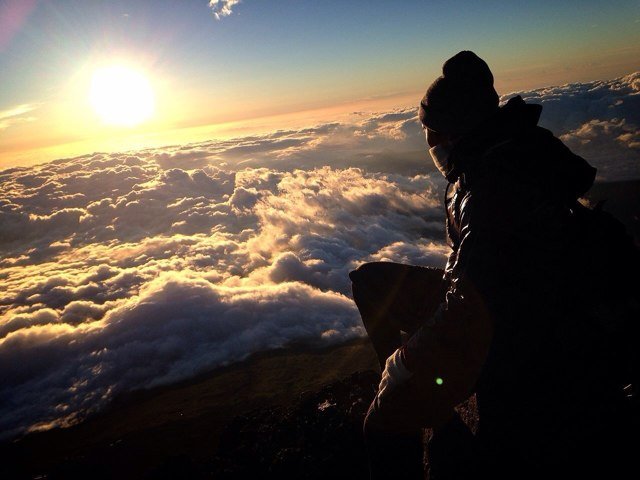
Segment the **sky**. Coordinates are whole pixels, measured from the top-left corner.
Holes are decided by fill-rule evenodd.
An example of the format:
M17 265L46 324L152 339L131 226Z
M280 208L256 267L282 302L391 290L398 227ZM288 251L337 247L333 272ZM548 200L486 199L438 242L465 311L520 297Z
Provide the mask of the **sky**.
M448 57L463 49L473 49L491 65L499 93L581 81L615 78L640 69L640 3L636 1L442 1L408 0L404 1L222 0L127 0L1 0L0 11L0 166L27 164L98 150L119 150L231 136L292 126L309 126L354 112L415 105ZM107 125L91 103L90 92L95 71L110 65L124 65L142 75L153 93L154 107L152 116L137 125Z
M464 48L472 48L490 63L503 104L514 95L543 106L540 123L597 169L597 182L640 180L640 2L407 2L230 1L70 1L0 0L0 311L0 440L81 421L122 393L177 382L241 360L253 353L292 345L327 346L366 335L351 295L348 272L365 262L382 260L442 268L450 251L444 236L443 192L446 183L429 158L415 106L447 58ZM554 172L550 159L540 158L540 168Z

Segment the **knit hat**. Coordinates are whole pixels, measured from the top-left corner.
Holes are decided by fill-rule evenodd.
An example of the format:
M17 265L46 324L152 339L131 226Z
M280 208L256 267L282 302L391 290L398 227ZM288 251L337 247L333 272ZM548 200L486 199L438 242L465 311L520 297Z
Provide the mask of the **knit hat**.
M445 62L442 69L444 74L437 78L431 85L420 103L419 116L423 125L437 132L444 133L463 134L471 130L493 114L498 108L499 98L493 86L493 76L486 62L471 51L462 51Z

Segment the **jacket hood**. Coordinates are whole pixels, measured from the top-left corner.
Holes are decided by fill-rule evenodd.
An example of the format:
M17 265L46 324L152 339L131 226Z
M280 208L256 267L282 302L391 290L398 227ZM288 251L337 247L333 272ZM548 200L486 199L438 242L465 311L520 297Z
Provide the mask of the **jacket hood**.
M451 153L447 178L451 183L461 178L468 184L482 175L495 174L530 184L554 196L561 196L563 200L573 202L589 190L595 179L596 169L588 164L583 158L575 154L549 131L537 125L542 111L542 105L528 104L519 95L512 98L484 125L459 139Z

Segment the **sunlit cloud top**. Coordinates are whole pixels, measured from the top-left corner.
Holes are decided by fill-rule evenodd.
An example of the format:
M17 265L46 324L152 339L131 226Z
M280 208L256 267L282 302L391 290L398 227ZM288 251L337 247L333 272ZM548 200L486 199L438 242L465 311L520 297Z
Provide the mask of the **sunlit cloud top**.
M215 18L219 20L223 17L228 16L232 14L232 8L236 5L240 3L240 0L210 0L209 5L213 11Z

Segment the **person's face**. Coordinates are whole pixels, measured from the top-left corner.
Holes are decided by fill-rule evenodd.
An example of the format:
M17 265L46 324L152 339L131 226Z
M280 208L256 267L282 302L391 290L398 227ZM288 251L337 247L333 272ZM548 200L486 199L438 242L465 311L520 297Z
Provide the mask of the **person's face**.
M430 148L432 148L438 145L449 146L451 143L451 136L447 134L437 132L428 128L428 127L423 126L425 133L426 140Z

